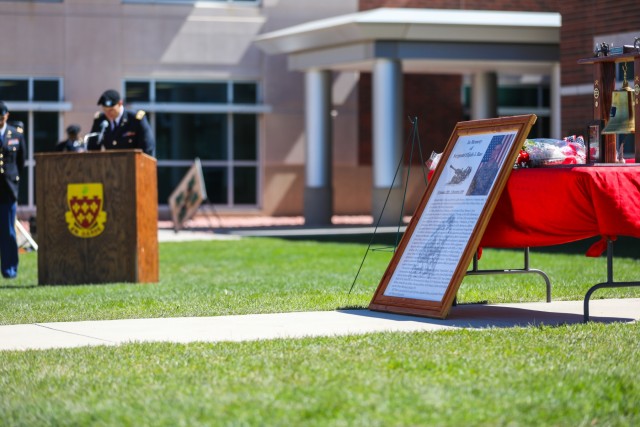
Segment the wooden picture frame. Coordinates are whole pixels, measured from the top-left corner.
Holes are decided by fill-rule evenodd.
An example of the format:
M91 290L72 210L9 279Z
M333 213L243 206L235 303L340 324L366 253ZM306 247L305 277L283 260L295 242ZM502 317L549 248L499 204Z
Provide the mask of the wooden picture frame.
M462 281L523 144L537 117L532 114L528 115L462 122L456 125L433 175L411 220L381 280L369 306L371 310L440 318L446 318Z

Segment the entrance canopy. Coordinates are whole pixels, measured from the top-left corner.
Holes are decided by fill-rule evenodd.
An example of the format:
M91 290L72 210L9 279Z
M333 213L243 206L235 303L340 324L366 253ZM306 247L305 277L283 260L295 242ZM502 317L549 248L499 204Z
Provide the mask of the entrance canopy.
M380 217L380 224L391 225L402 216L402 190L394 177L402 155L402 73L466 74L472 76L471 119L496 117L497 74L550 75L551 109L550 117L551 137L560 136L560 38L561 16L556 13L392 8L381 8L311 22L264 34L255 39L256 45L268 54L287 54L289 69L305 72L306 172L305 203L305 224L331 224L332 209L331 73L335 71L359 71L372 73L372 124L373 183L371 212L375 219Z
M390 58L402 61L404 72L463 74L487 71L517 74L549 73L550 66L559 60L559 49L561 17L558 13L393 8L380 8L311 22L264 34L255 39L257 44L263 51L272 54L288 54L289 67L294 70L307 70L313 68L336 70L369 71L377 58Z

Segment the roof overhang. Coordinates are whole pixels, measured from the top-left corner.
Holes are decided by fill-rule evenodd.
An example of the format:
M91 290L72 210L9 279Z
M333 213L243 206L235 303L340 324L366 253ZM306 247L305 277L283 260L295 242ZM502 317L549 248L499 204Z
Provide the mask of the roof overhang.
M479 70L507 70L532 73L543 70L559 60L559 50L561 15L555 13L393 8L380 8L311 22L264 34L256 38L256 45L268 54L287 54L290 68L296 70L318 68L338 70L370 70L374 61L379 58L389 58L402 60L405 72L467 73Z

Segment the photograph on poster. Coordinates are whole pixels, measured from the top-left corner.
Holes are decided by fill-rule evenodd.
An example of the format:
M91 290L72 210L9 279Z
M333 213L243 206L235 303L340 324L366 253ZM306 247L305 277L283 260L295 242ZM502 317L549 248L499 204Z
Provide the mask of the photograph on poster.
M478 242L481 236L476 236L485 226L497 196L494 191L498 183L503 186L521 145L535 120L535 115L524 116L459 123L456 128L418 208L374 296L370 308L381 309L391 307L390 311L403 312L393 308L394 301L412 301L414 305L424 303L438 306L437 311L445 314L448 309L442 303L456 276L461 282L475 247L470 248L472 239Z

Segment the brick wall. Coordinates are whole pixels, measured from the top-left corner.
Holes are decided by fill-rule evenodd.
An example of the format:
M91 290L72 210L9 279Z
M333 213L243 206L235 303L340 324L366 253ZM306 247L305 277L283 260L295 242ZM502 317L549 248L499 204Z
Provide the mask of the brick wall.
M561 47L562 86L593 85L593 66L577 64L578 59L587 58L593 55L595 37L619 33L637 32L640 37L640 9L637 0L604 1L588 0L571 0L558 3L562 14ZM592 94L575 96L566 96L562 98L562 116L563 134L584 133L586 126L593 117ZM631 38L623 44L633 44L633 38ZM633 79L629 74L628 78Z
M460 93L462 80L461 76L447 75L431 75L405 74L403 81L403 142L412 143L408 140L411 135L412 125L409 119L418 118L418 135L423 155L427 160L432 151L442 152L456 123L463 119L463 111L460 99ZM359 165L372 165L372 96L371 73L361 73L359 85L359 104L360 108L359 121ZM413 164L420 163L419 151L415 151L413 155ZM405 164L409 158L408 151L405 156Z

